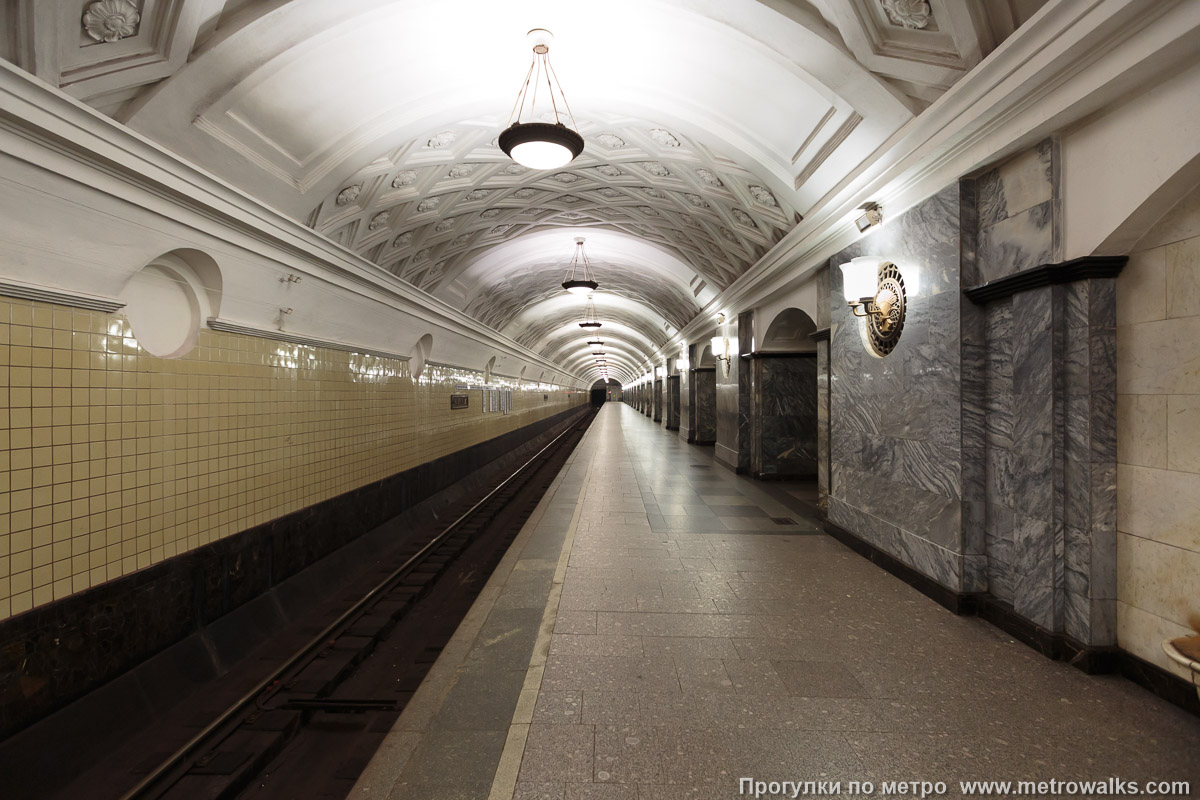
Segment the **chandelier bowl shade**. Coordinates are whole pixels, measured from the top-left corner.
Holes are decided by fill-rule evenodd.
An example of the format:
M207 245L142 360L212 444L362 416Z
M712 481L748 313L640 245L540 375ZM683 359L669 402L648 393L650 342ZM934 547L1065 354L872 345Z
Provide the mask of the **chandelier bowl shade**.
M597 321L587 321L578 323L581 328L597 328L601 327L601 323Z
M502 151L516 162L531 169L542 170L559 168L571 162L583 152L584 142L582 136L562 123L515 122L499 135L498 144Z
M587 295L598 287L598 282L591 280L567 280L562 283L563 288L572 294L581 295Z

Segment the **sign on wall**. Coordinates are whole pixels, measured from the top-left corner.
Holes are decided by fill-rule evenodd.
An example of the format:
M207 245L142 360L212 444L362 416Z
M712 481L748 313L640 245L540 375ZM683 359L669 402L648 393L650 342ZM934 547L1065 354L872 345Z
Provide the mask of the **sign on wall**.
M465 409L469 407L469 395L463 394L452 394L450 397L450 410Z

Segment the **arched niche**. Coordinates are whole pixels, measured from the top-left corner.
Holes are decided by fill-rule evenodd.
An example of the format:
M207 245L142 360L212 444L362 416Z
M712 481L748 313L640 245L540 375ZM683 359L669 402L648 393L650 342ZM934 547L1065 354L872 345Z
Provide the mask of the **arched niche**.
M815 323L807 313L798 308L790 307L779 312L767 327L759 348L759 352L794 353L816 352L816 342L809 337L817 328Z
M219 267L211 257L201 251L192 249L178 249L163 254L152 260L132 277L122 290L120 297L134 336L142 348L153 355L166 358L181 358L195 347L200 328L205 326L208 319L219 315L223 283Z
M695 366L699 368L709 368L717 366L712 350L711 345L706 344L701 352L700 356Z
M431 334L424 334L416 343L410 353L409 367L411 376L415 380L419 379L423 373L431 351L433 343L433 338Z
M483 372L483 381L485 384L490 383L497 358L493 356L489 360L485 366Z

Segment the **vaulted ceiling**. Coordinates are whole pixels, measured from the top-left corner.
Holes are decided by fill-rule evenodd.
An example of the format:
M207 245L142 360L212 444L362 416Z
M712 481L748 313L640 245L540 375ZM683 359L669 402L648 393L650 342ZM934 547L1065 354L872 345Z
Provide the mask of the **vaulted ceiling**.
M0 6L0 53L379 265L589 380L599 374L578 326L583 303L558 288L577 236L584 235L601 287L594 297L613 374L626 380L640 373L649 356L742 274L834 189L869 163L874 152L1038 9L1044 0L610 0L599 2L456 0L112 0L50 3L21 0ZM537 26L555 31L552 58L587 144L583 156L561 170L537 173L514 165L495 145L530 57L524 33ZM97 15L122 12L116 27L97 25Z

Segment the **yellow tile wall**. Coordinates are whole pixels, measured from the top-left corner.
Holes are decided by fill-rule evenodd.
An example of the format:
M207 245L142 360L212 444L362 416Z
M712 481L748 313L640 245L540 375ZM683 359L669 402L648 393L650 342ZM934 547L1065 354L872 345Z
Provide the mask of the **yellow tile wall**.
M450 411L449 398L457 384L483 382L481 373L432 367L414 382L405 361L204 330L192 352L179 359L160 359L139 348L123 316L0 297L0 620L80 591L586 402L586 395L549 387L517 388L511 414L482 413L480 391L472 391L469 409Z

